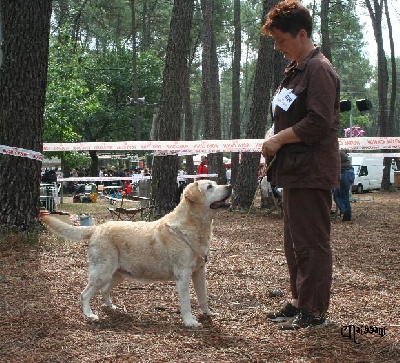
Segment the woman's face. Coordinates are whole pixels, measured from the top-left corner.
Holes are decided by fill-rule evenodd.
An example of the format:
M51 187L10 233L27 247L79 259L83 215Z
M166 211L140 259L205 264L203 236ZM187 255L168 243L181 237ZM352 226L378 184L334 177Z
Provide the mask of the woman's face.
M279 51L283 54L286 59L298 61L301 57L304 51L304 47L305 39L304 37L306 33L303 29L299 31L296 37L292 37L292 35L288 32L283 32L279 29L273 28L270 33L275 42L274 47L275 50Z

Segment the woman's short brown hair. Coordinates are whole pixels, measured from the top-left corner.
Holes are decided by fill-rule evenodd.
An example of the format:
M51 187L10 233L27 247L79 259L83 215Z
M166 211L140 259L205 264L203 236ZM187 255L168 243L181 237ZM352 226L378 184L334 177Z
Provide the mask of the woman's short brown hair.
M267 13L266 21L261 28L261 32L266 35L270 35L272 29L277 29L283 32L289 32L293 38L295 37L301 29L306 30L308 37L311 38L312 31L313 27L311 14L308 9L297 0L286 0L280 2Z

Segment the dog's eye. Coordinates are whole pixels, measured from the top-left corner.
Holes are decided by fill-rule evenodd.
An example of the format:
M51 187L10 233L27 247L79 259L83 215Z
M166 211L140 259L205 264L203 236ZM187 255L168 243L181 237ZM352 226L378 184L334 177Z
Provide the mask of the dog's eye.
M207 189L211 189L213 186L214 185L210 184L207 186Z

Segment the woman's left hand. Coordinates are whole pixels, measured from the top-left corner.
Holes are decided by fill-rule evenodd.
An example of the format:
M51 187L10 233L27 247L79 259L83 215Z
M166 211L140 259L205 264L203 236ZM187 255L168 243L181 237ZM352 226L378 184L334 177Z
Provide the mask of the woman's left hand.
M262 154L264 157L273 156L276 154L281 147L282 146L278 139L275 134L275 136L268 138L265 140L262 146Z

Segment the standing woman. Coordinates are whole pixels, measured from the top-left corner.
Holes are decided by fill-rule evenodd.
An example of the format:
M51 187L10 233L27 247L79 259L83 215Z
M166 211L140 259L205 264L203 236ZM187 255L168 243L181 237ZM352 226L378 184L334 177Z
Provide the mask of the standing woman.
M340 84L337 74L328 60L312 42L312 20L309 10L297 0L280 1L268 14L266 21L261 30L263 34L271 36L275 42L275 50L280 51L286 59L291 61L285 71L285 75L273 98L272 107L274 118L274 136L266 136L261 150L265 157L277 156L271 166L273 182L276 186L283 188L284 230L284 246L289 272L292 301L277 312L269 313L267 318L280 323L279 330L293 330L315 325L324 325L329 304L332 276L331 227L330 214L332 203L331 190L339 186L340 168L338 145Z

